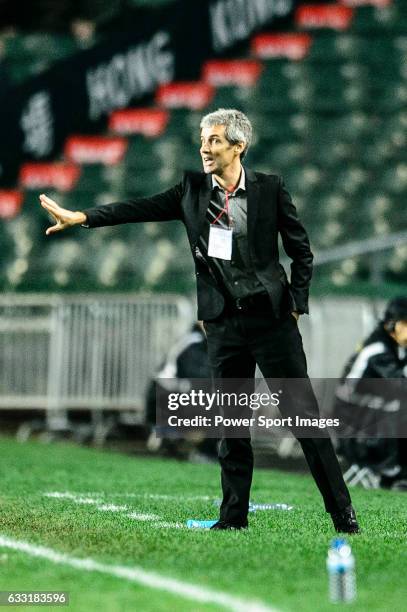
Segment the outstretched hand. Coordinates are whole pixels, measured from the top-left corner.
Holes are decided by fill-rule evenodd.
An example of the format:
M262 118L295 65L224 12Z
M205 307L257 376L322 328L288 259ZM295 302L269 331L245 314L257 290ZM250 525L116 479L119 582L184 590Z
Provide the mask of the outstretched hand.
M82 224L86 222L86 215L81 212L76 212L65 209L59 206L55 201L43 194L40 194L40 202L43 208L46 209L55 221L55 225L49 227L46 231L46 235L48 235L61 231L78 224Z

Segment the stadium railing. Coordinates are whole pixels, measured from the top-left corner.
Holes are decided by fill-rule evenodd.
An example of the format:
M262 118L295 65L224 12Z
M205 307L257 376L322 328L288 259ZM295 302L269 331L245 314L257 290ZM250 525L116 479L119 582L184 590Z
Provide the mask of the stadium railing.
M0 409L41 409L46 411L48 426L57 428L66 418L66 411L73 409L92 410L132 410L142 418L145 390L149 379L173 343L188 329L193 316L190 302L185 298L170 295L160 296L125 295L95 296L15 295L0 296Z

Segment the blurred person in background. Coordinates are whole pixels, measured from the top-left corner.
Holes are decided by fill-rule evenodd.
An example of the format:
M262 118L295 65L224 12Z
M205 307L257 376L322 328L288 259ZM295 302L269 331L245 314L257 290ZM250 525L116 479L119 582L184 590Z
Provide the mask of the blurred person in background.
M157 386L161 387L160 393L185 390L185 381L197 379L209 379L211 375L208 357L206 338L201 321L193 325L190 331L178 340L169 352L163 364L159 369L148 387L146 401L146 423L150 429L150 434L147 443L147 449L151 452L160 452L173 456L183 455L187 451L189 460L195 462L209 462L215 460L217 453L217 441L212 438L203 438L200 434L189 436L185 440L176 435L167 435L174 432L161 432L157 435L156 426L156 408Z
M265 378L301 379L303 387L295 400L307 417L318 418L319 408L308 377L306 360L297 321L300 315L308 312L308 299L313 257L306 232L299 220L295 207L281 177L253 171L241 163L252 141L252 126L246 115L235 109L219 109L202 118L200 125L202 172L185 172L182 181L167 191L157 195L88 209L82 212L64 209L44 194L40 196L41 205L55 218L55 224L47 230L47 236L78 224L91 228L134 222L180 220L185 224L196 268L198 307L198 319L203 320L208 342L209 359L214 379L228 379L253 380L257 363ZM336 532L359 533L359 527L347 488L329 435L314 427L309 438L296 433L315 481L323 498L326 510L331 516ZM245 437L223 437L219 447L223 499L220 510L220 520L211 528L217 530L243 529L248 526L249 499L254 464L250 433L245 431ZM279 233L286 253L292 259L290 284L279 261L278 240Z
M335 415L345 423L347 428L346 436L339 441L339 452L352 464L370 467L380 475L380 487L407 490L407 438L397 438L402 423L407 424L407 420L403 416L407 409L406 399L407 357L407 296L402 296L389 301L383 317L374 330L363 342L359 350L351 356L345 367L341 384L336 391ZM374 427L379 418L378 437L367 437L364 433L367 428ZM380 432L386 432L386 437L381 437ZM380 385L380 380L388 382Z
M77 44L79 48L84 49L91 47L95 41L95 35L96 25L92 20L86 19L76 18L71 23L71 32L74 37Z

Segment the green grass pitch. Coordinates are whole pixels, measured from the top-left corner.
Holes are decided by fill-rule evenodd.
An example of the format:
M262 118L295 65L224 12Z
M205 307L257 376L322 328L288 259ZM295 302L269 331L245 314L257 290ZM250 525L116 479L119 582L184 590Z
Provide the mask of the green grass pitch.
M220 496L219 469L216 465L197 465L156 459L138 458L66 444L47 445L36 443L19 444L7 438L0 438L0 542L0 591L61 590L70 592L70 607L46 607L53 610L85 611L190 612L229 610L250 609L244 602L255 601L272 610L311 612L338 610L400 612L407 609L407 493L353 490L353 499L364 534L350 538L357 565L358 597L356 603L345 605L330 604L327 593L326 554L330 540L335 536L329 517L324 511L321 499L310 477L256 469L251 500L260 503L276 502L294 505L291 511L271 510L250 513L250 529L244 532L215 532L184 529L187 518L217 518L217 509L213 501ZM120 576L85 569L4 546L4 538L48 548L76 559L90 559L106 567L137 568L158 577L159 584L149 585ZM162 588L161 581L169 578L232 597L237 604L207 603ZM49 497L49 493L61 493L65 496Z

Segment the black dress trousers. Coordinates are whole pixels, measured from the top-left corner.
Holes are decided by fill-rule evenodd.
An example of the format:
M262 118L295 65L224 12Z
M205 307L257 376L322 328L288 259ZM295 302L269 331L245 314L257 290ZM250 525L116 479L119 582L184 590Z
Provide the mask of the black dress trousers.
M294 316L289 313L277 320L269 310L240 312L233 309L226 309L224 313L215 320L204 323L207 336L209 359L213 377L217 379L254 379L256 362L265 378L303 379L307 407L299 410L303 416L319 417L318 405L307 374L307 366L300 333ZM223 495L219 519L233 525L246 526L253 469L253 456L249 434L244 438L223 438L219 446L219 459L221 467L221 480ZM331 513L342 510L352 503L329 435L321 436L321 430L318 430L318 437L301 438L297 432L293 431L300 443L311 472L323 498L326 511Z

